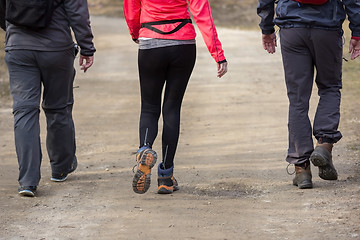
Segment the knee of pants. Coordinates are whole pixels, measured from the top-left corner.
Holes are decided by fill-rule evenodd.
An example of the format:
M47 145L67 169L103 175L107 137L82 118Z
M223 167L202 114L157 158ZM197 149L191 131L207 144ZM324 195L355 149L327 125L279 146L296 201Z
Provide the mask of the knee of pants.
M71 103L67 104L69 105L61 106L46 106L42 105L42 109L44 110L45 114L57 114L55 113L66 114L71 113L73 108L73 104Z
M157 104L153 104L145 103L143 102L141 106L141 110L142 114L147 113L145 114L150 114L156 116L160 116L161 110L161 106Z
M30 106L28 107L15 108L13 111L14 119L14 126L17 127L25 127L25 125L32 125L36 122L38 122L40 109L38 107Z
M164 121L172 121L176 120L180 117L181 105L182 101L180 100L167 100L164 104L162 109L163 113Z
M179 125L180 121L180 111L164 111L163 114L163 119L164 123L169 126L176 127Z
M56 99L58 100L53 100L50 104L49 101L43 101L41 105L41 106L45 113L58 112L67 111L71 111L74 104L74 101L72 97L69 99L64 96L61 98Z

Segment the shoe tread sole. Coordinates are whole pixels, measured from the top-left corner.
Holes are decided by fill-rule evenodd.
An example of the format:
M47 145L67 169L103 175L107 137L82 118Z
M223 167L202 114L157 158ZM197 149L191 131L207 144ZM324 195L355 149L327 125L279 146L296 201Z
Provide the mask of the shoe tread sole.
M50 180L54 182L63 182L68 179L66 178L69 176L67 176L63 178L57 178L51 177L51 179Z
M293 185L298 186L299 189L308 189L313 188L313 186L312 182L303 182L301 183L293 183Z
M21 190L20 192L19 190L19 195L24 196L30 197L34 197L35 195L35 193L33 191L29 190Z
M158 194L170 194L174 192L174 190L173 186L170 187L163 185L161 186L159 186L158 189Z
M319 177L325 180L337 180L338 176L337 172L335 168L332 163L331 157L331 153L326 153L325 151L327 150L317 147L312 154L311 153L310 159L313 164L319 168L319 174L318 172Z
M156 152L151 149L146 149L140 153L137 157L137 161L139 164L138 169L135 174L133 180L133 191L136 193L142 194L146 192L149 188L151 183L151 169L155 164L157 159L157 155Z

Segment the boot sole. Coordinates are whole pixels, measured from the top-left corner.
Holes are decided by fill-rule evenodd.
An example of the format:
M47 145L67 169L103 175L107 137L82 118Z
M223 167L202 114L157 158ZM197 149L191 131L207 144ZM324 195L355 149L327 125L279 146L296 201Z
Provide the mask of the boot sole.
M147 149L143 151L139 157L139 166L134 176L132 185L134 193L142 194L146 192L149 188L151 183L151 169L155 164L157 160L157 156L156 152L151 149Z
M292 185L298 186L299 189L309 189L313 188L313 184L311 182L307 182L307 183L298 184L294 184Z
M158 187L158 194L170 194L174 192L174 188L173 186L169 186L171 187L164 185L162 185Z
M295 178L293 181L293 185L297 186L300 189L308 189L313 188L313 185L311 180L303 180L302 182L298 183L297 182Z
M53 182L63 182L67 180L68 176L67 174L65 177L61 178L56 178L52 177L49 179Z
M170 179L168 179L165 177L158 177L158 194L170 194L178 190L179 190L179 188L178 184L176 180L172 175ZM171 186L169 183L167 183L160 180L164 180L163 179L172 181L171 182Z
M315 152L314 151L310 157L311 162L316 166L319 168L319 174L318 172L319 177L325 180L336 180L338 179L338 175L336 170L329 160L327 160L326 157L319 153Z
M23 191L19 191L19 195L27 197L34 197L35 195L36 194L32 191L28 190L21 190Z

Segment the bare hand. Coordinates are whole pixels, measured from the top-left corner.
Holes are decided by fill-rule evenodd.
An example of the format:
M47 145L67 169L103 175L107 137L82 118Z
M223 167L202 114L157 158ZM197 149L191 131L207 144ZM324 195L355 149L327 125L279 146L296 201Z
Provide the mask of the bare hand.
M271 34L263 34L262 37L263 48L269 53L272 54L276 52L275 47L277 47L276 38L275 32Z
M360 54L360 40L352 39L350 40L349 49L349 53L351 53L351 59L353 60L359 56Z
M221 78L221 77L227 73L228 69L228 63L226 62L222 62L224 63L217 63L217 77Z
M81 70L85 71L83 72L85 73L89 67L90 68L92 65L94 60L94 56L86 56L80 55L79 62L80 67L81 65Z

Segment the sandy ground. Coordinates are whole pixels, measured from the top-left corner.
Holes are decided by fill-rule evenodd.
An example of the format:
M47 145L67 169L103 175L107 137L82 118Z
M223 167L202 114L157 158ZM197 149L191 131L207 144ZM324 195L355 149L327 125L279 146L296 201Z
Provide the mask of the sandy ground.
M0 239L193 239L360 239L360 168L358 152L351 148L351 142L354 138L352 123L359 122L358 118L347 119L345 113L340 126L344 137L334 148L334 160L340 176L338 181L323 181L317 175L317 168L313 168L314 190L300 190L291 184L293 176L287 175L285 158L287 147L287 101L280 54L269 55L261 48L259 32L218 29L229 64L229 73L222 79L216 79L216 66L203 44L200 35L198 39L198 58L183 104L180 142L175 162L175 175L181 187L180 191L170 195L156 195L156 169L152 177L152 185L147 193L140 195L133 193L131 186L133 174L131 170L135 162L133 153L138 147L139 89L137 77L137 47L130 39L124 21L117 18L93 17L92 22L97 50L95 64L86 74L78 72L76 80L74 117L77 131L77 154L79 161L78 170L63 183L54 183L49 180L51 174L45 145L43 151L42 177L36 198L24 198L17 195L17 179L18 169L13 140L11 105L6 103L0 107L0 208ZM45 139L45 121L42 113L42 144ZM315 89L311 111L312 117L317 99ZM160 153L160 136L153 148ZM343 103L345 112L347 103L345 98Z

